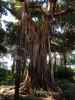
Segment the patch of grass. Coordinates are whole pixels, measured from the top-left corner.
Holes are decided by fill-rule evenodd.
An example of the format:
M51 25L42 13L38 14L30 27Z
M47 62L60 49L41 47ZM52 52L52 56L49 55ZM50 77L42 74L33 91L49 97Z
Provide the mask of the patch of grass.
M75 83L72 82L68 80L64 79L58 81L58 85L62 88L65 99L66 100L75 100L74 95L75 97Z
M12 71L10 71L0 68L0 85L5 84L3 85L9 84L13 84L14 82L13 76L11 72Z

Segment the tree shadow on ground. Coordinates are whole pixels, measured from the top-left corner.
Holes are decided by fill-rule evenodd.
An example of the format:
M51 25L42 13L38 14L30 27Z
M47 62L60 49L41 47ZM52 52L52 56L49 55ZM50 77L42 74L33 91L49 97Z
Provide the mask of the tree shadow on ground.
M52 97L50 97L46 98L33 96L20 96L19 99L16 100L55 100L50 98ZM0 100L14 100L14 96L8 96L0 95Z

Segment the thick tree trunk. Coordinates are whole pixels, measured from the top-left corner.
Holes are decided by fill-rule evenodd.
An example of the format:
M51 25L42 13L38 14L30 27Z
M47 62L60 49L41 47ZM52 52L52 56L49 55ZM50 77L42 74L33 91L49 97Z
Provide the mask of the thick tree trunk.
M48 73L49 69L47 63L46 56L47 58L48 49L47 44L48 46L47 37L44 36L43 33L40 33L41 37L38 37L41 39L37 41L37 45L35 42L33 45L33 53L31 65L31 71L30 69L32 83L33 89L34 87L37 88L42 88L47 89L49 81L49 79L50 79L48 74L50 73Z

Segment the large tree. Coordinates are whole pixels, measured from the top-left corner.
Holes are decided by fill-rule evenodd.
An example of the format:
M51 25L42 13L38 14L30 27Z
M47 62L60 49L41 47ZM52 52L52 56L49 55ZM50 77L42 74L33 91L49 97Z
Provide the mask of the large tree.
M65 16L68 12L71 12L71 10L67 8L66 10L61 9L64 7L61 5L59 10L58 7L56 4L57 0L49 0L47 8L42 9L42 8L38 3L34 3L24 2L22 6L23 6L21 15L22 15L20 26L18 27L18 31L17 38L18 36L17 43L17 51L16 74L16 83L15 100L17 96L18 98L19 92L19 87L20 89L22 93L26 92L31 93L31 88L42 88L46 90L50 88L54 87L54 72L53 64L51 64L51 51L58 52L56 51L63 53L64 55L64 51L67 52L65 48L65 47L67 48L66 44L65 42L67 37L63 38L65 36L61 36L58 31L58 36L54 32L52 28L52 25L55 25L57 19L57 22L59 25L57 17L58 16L60 20L61 18L61 16ZM30 59L30 63L28 67L27 67L28 69L26 77L24 80L23 84L21 85L24 85L20 88L21 75L23 76L25 72L24 70L26 66L27 60L28 59ZM53 47L52 40L52 35L59 37L61 37L59 41L64 41L61 43L55 42L54 46ZM49 66L47 63L47 59L46 61L47 55L48 54L49 54L50 60ZM38 20L36 23L33 21L32 20L34 17L34 20L36 16ZM39 23L39 18L41 19L41 23ZM47 9L48 7L52 7L48 9ZM63 52L61 48L63 47L63 48ZM35 8L35 9L33 8L34 6ZM59 43L58 44L58 45L55 44ZM64 63L65 65L65 60ZM60 38L56 38L58 39ZM41 17L38 17L39 16Z

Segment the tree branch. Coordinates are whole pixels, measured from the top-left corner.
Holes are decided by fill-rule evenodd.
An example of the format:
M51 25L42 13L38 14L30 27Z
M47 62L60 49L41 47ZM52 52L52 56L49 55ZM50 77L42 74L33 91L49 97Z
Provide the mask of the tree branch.
M65 10L63 10L59 12L54 13L54 16L58 16L67 14L72 12L73 10L69 8Z

